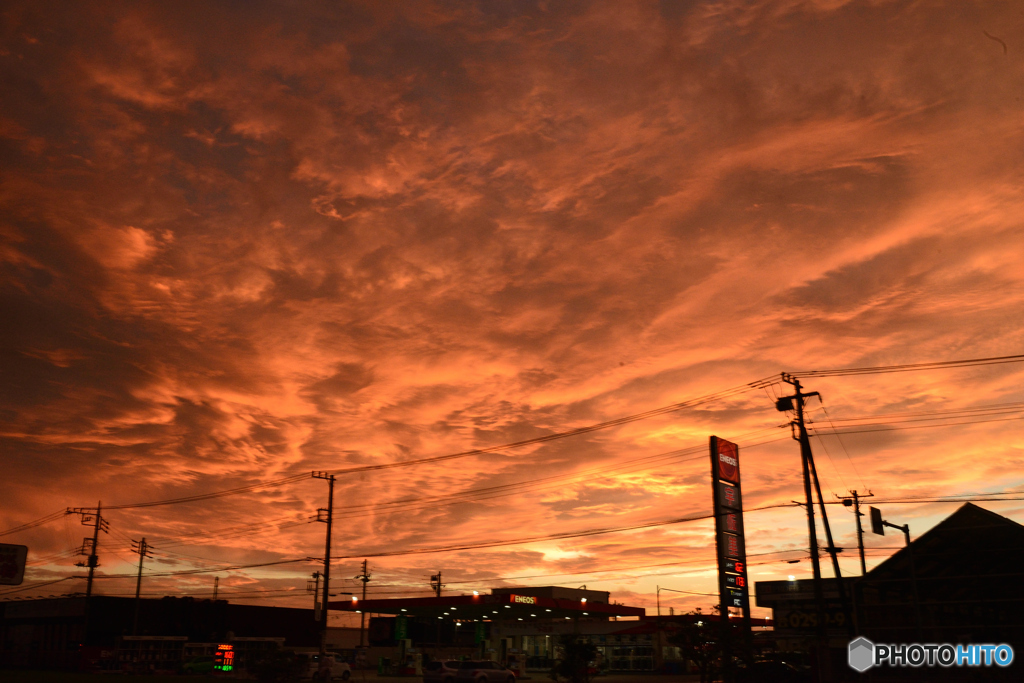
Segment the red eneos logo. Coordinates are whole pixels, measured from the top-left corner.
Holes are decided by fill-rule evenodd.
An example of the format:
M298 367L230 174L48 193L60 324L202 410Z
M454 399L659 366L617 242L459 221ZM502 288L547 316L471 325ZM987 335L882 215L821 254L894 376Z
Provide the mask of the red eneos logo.
M740 481L738 454L738 449L737 445L730 442L718 439L718 469L719 479L739 485Z

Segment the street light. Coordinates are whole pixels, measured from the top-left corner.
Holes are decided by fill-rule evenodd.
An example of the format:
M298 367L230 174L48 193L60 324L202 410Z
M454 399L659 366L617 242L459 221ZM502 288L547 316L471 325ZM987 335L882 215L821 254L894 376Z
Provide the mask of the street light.
M660 592L664 590L665 591L675 592L679 593L688 594L698 594L693 592L674 589L664 587L656 586L657 613L659 620L661 615L660 610Z

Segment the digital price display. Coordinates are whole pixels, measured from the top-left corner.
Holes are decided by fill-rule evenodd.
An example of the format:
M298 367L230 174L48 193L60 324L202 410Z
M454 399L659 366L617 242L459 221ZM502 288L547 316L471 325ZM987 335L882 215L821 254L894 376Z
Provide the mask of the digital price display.
M213 670L218 671L229 672L233 670L234 662L234 654L233 645L229 644L219 644L214 656Z

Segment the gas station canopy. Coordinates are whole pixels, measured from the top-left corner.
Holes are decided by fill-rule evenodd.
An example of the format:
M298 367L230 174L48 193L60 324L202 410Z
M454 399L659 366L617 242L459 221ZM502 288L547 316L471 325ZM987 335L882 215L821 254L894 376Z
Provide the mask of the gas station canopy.
M476 594L435 597L360 600L354 596L351 600L329 601L329 609L334 610L419 617L474 621L479 620L582 619L596 619L605 620L609 617L645 617L645 608L599 602L582 594L608 595L592 591L574 591L570 589L555 589L560 593L579 593L581 597L551 597L551 589L524 588L520 589L496 589L489 595ZM546 592L550 595L537 595Z

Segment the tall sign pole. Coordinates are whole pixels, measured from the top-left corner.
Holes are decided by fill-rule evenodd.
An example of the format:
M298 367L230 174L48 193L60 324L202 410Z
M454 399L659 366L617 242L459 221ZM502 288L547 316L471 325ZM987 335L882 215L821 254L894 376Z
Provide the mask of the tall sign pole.
M746 565L738 445L711 435L710 446L718 568L723 647L723 673L728 679L731 675L731 646L732 637L729 610L736 607L742 610L742 626L744 641L744 658L749 661L752 657L752 639L747 572Z

